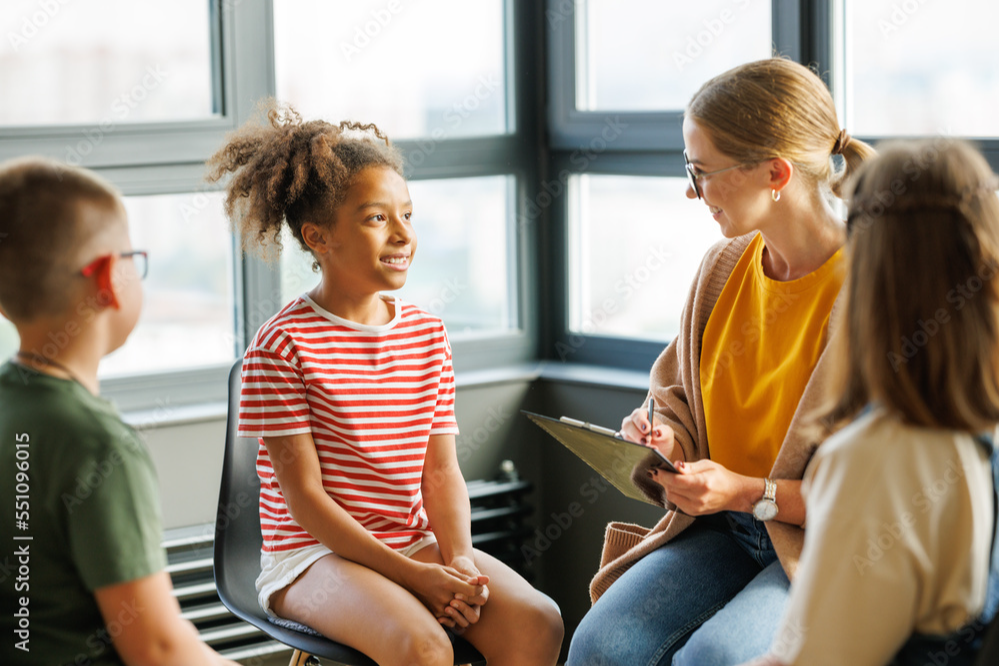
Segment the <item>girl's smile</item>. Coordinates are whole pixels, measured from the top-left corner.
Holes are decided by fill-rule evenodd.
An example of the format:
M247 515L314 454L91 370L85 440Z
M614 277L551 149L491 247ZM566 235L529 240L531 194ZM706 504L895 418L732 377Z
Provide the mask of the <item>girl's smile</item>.
M410 255L406 254L396 254L380 258L382 262L390 266L394 270L404 271L409 269Z

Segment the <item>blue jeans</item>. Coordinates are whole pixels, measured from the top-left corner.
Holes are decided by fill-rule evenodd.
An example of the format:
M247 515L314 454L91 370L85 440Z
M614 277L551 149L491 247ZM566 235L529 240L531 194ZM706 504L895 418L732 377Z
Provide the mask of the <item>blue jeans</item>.
M572 639L567 666L733 666L768 652L788 597L789 582L777 558L763 523L744 513L727 512L701 518L671 542L643 558L611 585L581 621Z

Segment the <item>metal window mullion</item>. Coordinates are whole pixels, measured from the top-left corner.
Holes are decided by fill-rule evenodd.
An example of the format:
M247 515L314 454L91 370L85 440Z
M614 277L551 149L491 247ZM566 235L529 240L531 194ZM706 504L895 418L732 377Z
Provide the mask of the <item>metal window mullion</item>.
M520 97L517 87L517 46L516 29L519 13L514 0L505 0L503 4L504 26L504 90L506 95L505 128L508 134L515 134L520 123L520 115L518 111L518 104Z
M435 140L431 138L402 140L394 142L402 154L406 165L406 177L414 180L508 174L527 165L529 159L516 135L495 135L489 136Z
M235 92L232 108L237 127L251 118L261 100L274 96L276 90L274 66L273 6L270 0L245 0L239 3L231 3L231 12L234 25L232 84ZM238 351L239 356L255 335L259 327L282 308L280 264L278 260L267 261L253 254L240 251L237 281L241 289L240 311L236 323L244 344ZM242 241L237 241L236 248L242 249Z
M803 4L812 0L772 0L772 38L775 51L777 55L788 57L797 62L801 62L805 55L805 44L806 40L803 34Z
M221 116L225 116L226 106L225 85L226 77L224 72L223 43L226 37L226 26L223 24L229 20L224 16L218 0L212 0L209 4L209 17L210 63L212 70L212 112Z
M239 127L251 117L260 101L276 94L274 62L273 7L271 0L222 0L232 16L233 28L233 63L230 71L234 98L231 112L234 119L234 126Z
M518 200L520 190L520 179L515 175L507 176L506 185L506 206L507 214L505 239L506 237L507 257L506 266L507 274L506 287L507 297L506 310L504 326L508 329L521 330L524 319L521 308L521 290L520 269L523 252L519 243L518 222Z

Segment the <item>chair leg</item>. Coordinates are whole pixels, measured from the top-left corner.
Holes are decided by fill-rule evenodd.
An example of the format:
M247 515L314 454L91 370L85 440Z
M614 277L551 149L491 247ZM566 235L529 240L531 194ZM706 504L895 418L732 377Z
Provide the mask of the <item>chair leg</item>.
M312 655L296 649L293 653L288 666L306 666L313 659Z

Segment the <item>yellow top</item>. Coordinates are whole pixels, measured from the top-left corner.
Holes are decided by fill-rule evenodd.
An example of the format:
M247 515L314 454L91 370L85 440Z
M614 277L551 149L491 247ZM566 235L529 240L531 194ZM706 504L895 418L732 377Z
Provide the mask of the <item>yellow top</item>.
M765 243L758 233L745 251L727 281L705 327L699 369L710 458L734 472L755 477L768 477L808 381L823 349L831 309L846 276L842 247L816 271L796 280L781 282L769 278L763 273L762 260Z

